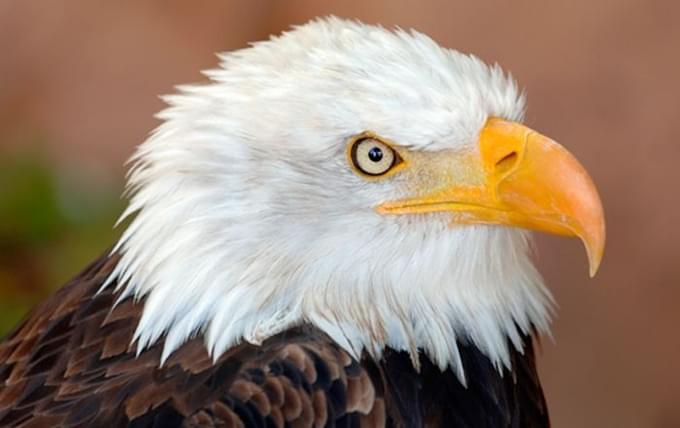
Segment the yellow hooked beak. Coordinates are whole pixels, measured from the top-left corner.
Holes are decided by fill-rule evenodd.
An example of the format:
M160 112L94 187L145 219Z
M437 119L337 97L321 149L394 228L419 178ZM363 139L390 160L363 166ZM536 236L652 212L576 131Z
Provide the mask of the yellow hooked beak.
M520 124L493 118L489 120L481 132L479 139L479 158L467 156L463 161L460 153L446 153L451 163L457 165L475 163L469 170L477 172L464 175L445 174L416 197L383 203L376 209L382 214L410 214L440 212L454 212L454 222L458 224L491 224L513 226L567 236L579 237L585 245L590 265L590 275L594 276L602 259L605 241L605 229L603 209L596 189L585 169L565 148L548 138Z

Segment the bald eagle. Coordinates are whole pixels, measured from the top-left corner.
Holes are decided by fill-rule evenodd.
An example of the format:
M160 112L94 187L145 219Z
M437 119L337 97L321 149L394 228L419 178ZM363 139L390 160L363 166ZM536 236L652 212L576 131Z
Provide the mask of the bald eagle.
M248 48L220 55L220 67L206 72L209 83L179 87L159 116L163 122L137 150L128 179L129 206L122 217L132 219L116 245L38 307L0 345L0 427L173 427L177 426L278 427L548 427L548 413L535 366L533 339L549 329L553 300L529 258L529 229L577 237L585 244L592 275L600 264L605 240L603 213L598 194L586 171L564 147L521 124L526 98L509 74L474 57L441 47L425 35L331 18L316 20Z

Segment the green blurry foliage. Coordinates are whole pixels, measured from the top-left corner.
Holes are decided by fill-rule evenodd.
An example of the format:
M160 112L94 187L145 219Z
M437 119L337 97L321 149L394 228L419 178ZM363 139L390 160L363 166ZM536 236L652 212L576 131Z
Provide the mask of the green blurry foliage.
M0 154L0 338L12 329L28 310L79 272L88 263L108 249L115 241L118 231L113 229L113 224L123 208L123 203L119 196L123 185L100 184L95 177L74 176L57 170L50 161L37 153Z

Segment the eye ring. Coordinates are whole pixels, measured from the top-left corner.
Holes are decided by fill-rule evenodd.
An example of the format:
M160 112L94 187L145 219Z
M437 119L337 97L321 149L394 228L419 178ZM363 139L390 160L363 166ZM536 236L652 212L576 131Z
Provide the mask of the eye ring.
M375 136L369 134L365 134L358 137L350 144L349 157L353 167L363 175L373 178L385 175L392 170L397 165L403 161L398 153L389 145Z

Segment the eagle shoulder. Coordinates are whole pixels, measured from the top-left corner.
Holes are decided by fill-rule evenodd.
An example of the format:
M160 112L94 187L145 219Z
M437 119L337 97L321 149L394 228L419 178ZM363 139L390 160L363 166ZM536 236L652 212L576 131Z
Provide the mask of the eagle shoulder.
M138 355L132 343L134 331L141 315L143 303L129 298L115 304L117 297L114 285L98 291L118 260L116 255L100 258L46 301L33 310L20 326L0 344L0 426L14 427L47 426L278 426L383 426L386 422L380 380L320 331L308 326L302 326L272 337L259 346L248 344L237 345L213 362L199 336L188 341L160 366L162 341Z

